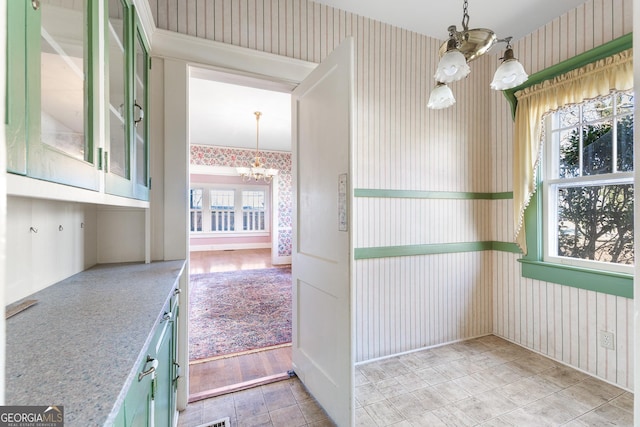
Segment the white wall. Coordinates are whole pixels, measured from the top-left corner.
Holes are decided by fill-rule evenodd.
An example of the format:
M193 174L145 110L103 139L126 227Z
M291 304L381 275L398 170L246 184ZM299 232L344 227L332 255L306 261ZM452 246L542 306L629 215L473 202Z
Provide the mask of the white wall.
M96 208L89 205L10 196L7 202L7 221L10 226L7 231L7 283L5 289L6 302L11 303L44 288L91 266L97 262L96 217Z
M633 389L633 300L522 278L516 255L499 253L494 257L494 333L536 351L600 377L627 389ZM633 31L632 0L590 0L515 43L514 51L529 73L534 73ZM509 162L512 155L511 145L513 125L509 115L509 108L501 94L495 94L491 105L493 134L492 149L502 165ZM492 179L495 184L494 191L509 191L512 187L511 172L508 168L496 167ZM598 334L601 329L615 333L616 350L607 350L598 345ZM494 215L512 223L511 202L496 206Z

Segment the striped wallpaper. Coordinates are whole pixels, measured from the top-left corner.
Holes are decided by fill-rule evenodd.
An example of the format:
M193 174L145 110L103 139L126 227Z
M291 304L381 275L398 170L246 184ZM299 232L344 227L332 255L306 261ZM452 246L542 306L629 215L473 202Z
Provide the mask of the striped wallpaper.
M353 188L361 189L464 193L502 193L511 192L511 148L512 122L509 107L502 94L489 90L489 83L501 52L474 60L469 78L451 85L458 103L450 109L433 111L426 108L441 41L306 0L149 0L158 28L318 63L347 36L354 36L356 46L355 131ZM581 368L624 387L631 387L630 301L520 278L517 254L496 250L355 260L356 360L364 361L426 346L493 333ZM353 201L355 219L353 240L355 248L406 245L513 241L511 199L449 199L378 197L357 197ZM631 0L591 0L514 44L514 51L531 73L631 31ZM616 332L617 351L606 353L595 346L596 331L602 328Z
M514 253L496 253L494 259L493 293L494 297L493 329L495 334L593 374L627 389L633 389L633 338L632 334L633 300L520 277L520 266ZM551 22L514 44L514 51L529 73L534 73L621 36L632 32L632 0L591 0ZM511 156L512 125L508 106L500 94L495 94L491 103L493 151L501 164L507 164ZM494 192L511 190L511 171L497 166L493 171ZM599 332L604 330L615 333L615 350L606 350L600 346L598 340ZM495 215L511 222L511 206L495 204Z

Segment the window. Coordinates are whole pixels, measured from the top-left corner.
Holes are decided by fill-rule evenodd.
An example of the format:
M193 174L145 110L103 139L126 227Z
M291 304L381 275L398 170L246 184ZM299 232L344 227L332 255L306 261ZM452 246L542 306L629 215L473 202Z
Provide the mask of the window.
M232 234L264 233L269 231L268 186L259 186L205 185L200 184L191 188L190 207L190 232L218 234L223 233L227 235Z
M543 162L543 199L544 261L609 271L632 273L634 259L633 242L633 119L634 99L631 91L613 93L607 96L560 108L545 118L546 134L545 156Z
M243 224L243 230L250 231L265 230L265 191L256 191L252 190L250 191L242 191L242 202Z
M210 202L211 222L210 227L211 231L235 231L235 204L234 200L235 192L234 190L224 190L214 189L210 191Z
M633 69L632 34L628 34L531 75L525 85L506 91L507 98L511 100L515 123L514 127L513 200L515 240L524 253L520 260L522 277L633 299L633 241L632 232L633 170L632 153ZM611 88L617 88L618 93L611 93Z

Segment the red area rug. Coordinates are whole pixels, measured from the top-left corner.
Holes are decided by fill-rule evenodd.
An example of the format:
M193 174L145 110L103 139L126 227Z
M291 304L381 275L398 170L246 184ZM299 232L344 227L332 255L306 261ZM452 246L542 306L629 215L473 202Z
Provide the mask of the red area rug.
M292 299L291 294L291 267L202 274L190 275L189 356L191 361L206 359L289 343L291 342Z

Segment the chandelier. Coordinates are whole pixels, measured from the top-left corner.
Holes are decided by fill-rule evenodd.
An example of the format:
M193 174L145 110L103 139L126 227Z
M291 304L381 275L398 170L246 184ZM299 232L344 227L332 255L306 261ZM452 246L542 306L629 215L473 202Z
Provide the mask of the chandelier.
M239 175L243 178L243 181L262 181L269 183L278 172L278 169L266 168L263 160L260 156L259 147L259 120L262 114L261 112L257 111L254 114L256 118L256 146L255 155L253 161L249 167L237 167L236 170Z
M428 107L434 109L447 108L455 103L455 99L451 90L446 84L465 78L470 72L469 62L486 53L495 43L502 42L507 43L506 49L501 64L496 71L490 87L495 90L504 90L513 88L525 82L529 78L520 62L515 58L511 44L512 37L507 37L503 39L498 39L492 30L483 28L475 29L469 29L468 0L464 0L463 9L462 31L457 31L456 25L448 26L449 38L440 48L440 60L435 74L436 86L432 91L428 103Z

